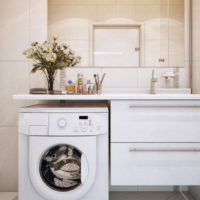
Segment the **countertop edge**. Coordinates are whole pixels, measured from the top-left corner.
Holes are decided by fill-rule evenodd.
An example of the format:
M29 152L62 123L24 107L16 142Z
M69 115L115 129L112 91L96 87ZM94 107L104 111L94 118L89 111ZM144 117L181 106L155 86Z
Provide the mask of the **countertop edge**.
M23 94L19 94L17 95L13 95L13 99L16 100L67 100L65 101L70 100L185 100L200 101L200 95L190 94L159 94L155 95L145 94L121 94L112 94L92 95L35 95Z

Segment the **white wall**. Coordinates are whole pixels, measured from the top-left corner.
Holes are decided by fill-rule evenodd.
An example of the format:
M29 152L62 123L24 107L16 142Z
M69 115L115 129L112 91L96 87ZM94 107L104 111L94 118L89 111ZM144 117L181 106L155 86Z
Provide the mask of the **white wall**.
M193 0L193 36L193 43L192 54L193 52L192 58L193 72L192 76L193 84L193 92L196 93L200 93L200 1L198 0Z
M200 1L198 0L194 0L192 1L193 5L192 4L193 12L193 16L192 14L193 20L193 36L192 41L193 39L192 48L192 54L193 52L192 59L193 70L192 76L193 92L196 93L200 93ZM200 186L196 186L194 187L190 187L189 189L192 196L196 199L200 199Z
M0 3L0 74L0 161L0 191L17 191L17 142L17 113L18 107L29 104L26 102L17 102L12 99L12 94L28 93L31 79L29 73L31 64L23 57L22 53L29 45L32 40L45 40L47 33L46 2L46 0L9 0L5 1L1 0ZM32 81L33 86L35 81Z

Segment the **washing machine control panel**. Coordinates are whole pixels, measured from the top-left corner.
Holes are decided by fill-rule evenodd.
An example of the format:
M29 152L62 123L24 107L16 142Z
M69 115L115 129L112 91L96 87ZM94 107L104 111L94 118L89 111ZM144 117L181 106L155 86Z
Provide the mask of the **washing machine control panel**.
M53 114L49 114L49 135L96 135L106 133L108 132L108 123L107 119L108 119L107 113L83 113L85 114L77 113L51 113Z

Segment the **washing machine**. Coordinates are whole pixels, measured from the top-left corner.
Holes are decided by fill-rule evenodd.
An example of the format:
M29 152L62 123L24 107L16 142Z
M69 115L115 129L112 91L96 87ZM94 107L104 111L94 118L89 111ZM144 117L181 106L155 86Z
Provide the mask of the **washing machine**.
M80 104L58 105L39 105L22 108L19 111L19 169L19 192L18 196L19 200L95 200L108 200L109 187L108 184L108 111L107 105L94 103L86 104Z

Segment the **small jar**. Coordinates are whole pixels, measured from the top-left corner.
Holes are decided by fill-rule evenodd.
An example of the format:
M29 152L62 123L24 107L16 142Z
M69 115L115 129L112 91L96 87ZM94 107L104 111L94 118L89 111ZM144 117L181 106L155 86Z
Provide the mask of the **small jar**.
M75 84L70 80L68 80L66 87L67 94L75 94Z

